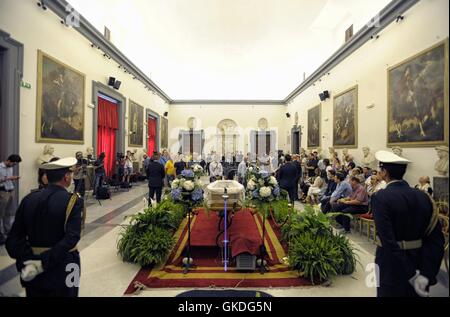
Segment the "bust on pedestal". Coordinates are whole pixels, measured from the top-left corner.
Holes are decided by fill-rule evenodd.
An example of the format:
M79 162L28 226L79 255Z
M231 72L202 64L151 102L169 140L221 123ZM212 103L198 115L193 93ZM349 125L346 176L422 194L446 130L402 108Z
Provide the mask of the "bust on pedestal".
M436 201L444 200L448 201L449 197L448 189L449 183L448 175L447 177L449 166L448 147L444 146L440 146L436 148L436 149L439 160L435 163L435 171L440 175L433 178L434 196Z
M55 157L53 154L54 154L54 150L53 146L49 145L45 145L44 147L43 154L38 157L37 162L38 166L42 165L42 164L50 162L51 159Z
M363 147L363 152L364 156L362 160L361 160L363 168L364 167L368 167L372 169L375 169L376 167L376 163L377 161L374 155L370 152L370 148L368 147Z

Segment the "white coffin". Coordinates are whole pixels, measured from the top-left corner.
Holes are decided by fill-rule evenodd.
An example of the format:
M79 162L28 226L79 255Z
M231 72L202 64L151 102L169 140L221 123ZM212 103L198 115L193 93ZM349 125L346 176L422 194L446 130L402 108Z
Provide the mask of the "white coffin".
M227 201L227 209L231 210L236 202L238 209L242 208L244 202L245 196L245 190L243 185L236 181L232 180L219 180L209 184L206 188L206 194L208 207L212 210L216 210L219 211L224 209L224 200L222 196L224 195L224 189L227 188L227 194L229 197Z

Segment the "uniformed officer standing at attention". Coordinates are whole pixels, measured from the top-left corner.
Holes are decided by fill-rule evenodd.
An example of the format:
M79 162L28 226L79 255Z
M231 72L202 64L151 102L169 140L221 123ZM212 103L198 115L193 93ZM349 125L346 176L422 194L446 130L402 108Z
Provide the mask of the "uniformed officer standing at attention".
M387 184L386 189L380 191L372 197L372 209L377 231L377 248L375 261L379 269L379 283L377 293L377 297L429 297L429 287L437 283L436 277L439 272L444 252L444 238L438 218L437 210L431 197L427 194L416 189L411 188L407 182L403 180L409 161L390 152L380 151L376 153L381 175Z
M74 297L78 296L80 266L80 257L76 246L80 238L82 219L82 201L77 194L70 194L67 190L72 181L72 168L78 161L74 158L67 158L41 165L41 168L45 170L49 184L46 188L28 195L23 199L17 211L15 221L6 242L6 248L9 255L16 260L16 266L20 274L22 285L26 288L26 297Z

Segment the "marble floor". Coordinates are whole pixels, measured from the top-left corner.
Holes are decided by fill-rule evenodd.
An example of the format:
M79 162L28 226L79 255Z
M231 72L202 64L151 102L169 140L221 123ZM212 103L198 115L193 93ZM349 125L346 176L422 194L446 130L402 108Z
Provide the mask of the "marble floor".
M130 282L140 269L138 265L123 262L117 255L116 245L121 226L128 221L127 217L136 213L144 208L144 198L148 193L148 188L145 182L134 186L130 191L126 191L114 193L111 200L101 201L101 205L94 199L88 197L88 211L85 228L79 245L82 273L80 285L80 297L115 297L122 296ZM357 233L353 233L348 236L356 248L360 264L356 272L350 276L342 276L335 278L330 286L325 287L321 286L296 288L271 289L258 289L274 296L295 297L372 297L376 295L376 288L366 286L366 280L371 278L365 269L374 261L375 245L364 236ZM14 261L9 258L3 245L0 249L0 296L25 296L24 291L20 285L19 278L14 265ZM187 290L185 289L152 289L142 291L132 296L143 297L166 297L175 296ZM431 289L431 296L449 296L448 276L443 265L439 277L439 283Z

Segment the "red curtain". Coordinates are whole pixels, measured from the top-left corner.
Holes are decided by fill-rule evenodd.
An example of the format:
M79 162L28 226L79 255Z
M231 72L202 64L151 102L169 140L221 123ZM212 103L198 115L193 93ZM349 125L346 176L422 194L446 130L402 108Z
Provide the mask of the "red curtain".
M106 174L109 178L113 174L114 170L114 165L116 154L116 134L118 127L118 113L117 104L107 100L100 97L98 99L98 122L97 155L103 152L105 153L105 157L104 164Z
M148 138L147 143L148 154L150 158L152 156L154 151L155 151L156 129L156 123L157 123L156 119L152 118L148 118Z

